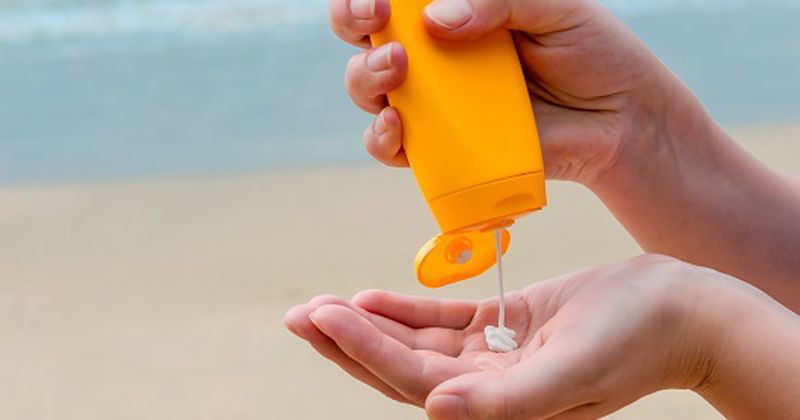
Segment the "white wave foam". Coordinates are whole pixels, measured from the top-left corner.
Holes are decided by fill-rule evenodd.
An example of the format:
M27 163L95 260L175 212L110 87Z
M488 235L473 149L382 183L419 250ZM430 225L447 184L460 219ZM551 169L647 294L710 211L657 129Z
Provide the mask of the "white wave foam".
M4 11L5 6L0 6L0 42L21 42L35 40L49 40L91 38L100 36L190 31L208 32L213 31L233 31L287 24L294 24L320 19L326 12L326 0L179 0L175 1L155 0L145 1L124 0L115 2L108 1L97 4L79 4L67 7L34 3Z
M649 16L675 12L701 12L705 13L742 10L759 8L765 9L791 7L796 9L800 4L797 0L660 0L656 1L638 0L598 0L604 5L617 14L623 17L634 17Z
M289 25L315 21L322 22L327 11L326 0L79 0L7 0L0 5L0 43L51 40L91 38L120 35L168 32L198 32L233 31L280 25ZM798 0L662 0L658 1L634 0L599 0L621 17L634 17L659 14L677 11L690 11L709 12L745 8L800 7Z

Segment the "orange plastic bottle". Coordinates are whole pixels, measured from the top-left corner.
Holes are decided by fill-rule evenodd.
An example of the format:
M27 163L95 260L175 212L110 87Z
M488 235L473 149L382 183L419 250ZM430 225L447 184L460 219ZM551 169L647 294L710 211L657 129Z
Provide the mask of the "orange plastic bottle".
M507 30L499 30L476 41L445 41L432 37L423 26L423 11L429 0L392 0L390 22L384 30L371 37L375 46L398 40L406 49L409 59L407 78L399 88L389 94L389 102L402 116L404 131L403 145L420 188L443 233L429 241L418 253L415 264L418 280L428 287L438 287L475 276L490 268L496 262L494 230L509 226L518 218L546 205L545 181L539 141L527 88L511 35ZM510 242L510 233L503 231L503 253Z

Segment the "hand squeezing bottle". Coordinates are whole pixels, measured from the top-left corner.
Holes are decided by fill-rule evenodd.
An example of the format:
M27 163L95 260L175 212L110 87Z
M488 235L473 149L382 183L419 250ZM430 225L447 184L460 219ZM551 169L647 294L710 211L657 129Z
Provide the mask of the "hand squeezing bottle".
M423 26L423 12L430 0L392 0L390 21L384 30L371 37L375 47L395 40L403 44L409 57L407 77L402 85L388 95L390 104L397 109L403 121L404 133L403 145L420 188L442 232L423 246L417 255L415 265L418 281L429 287L439 287L476 276L490 268L508 248L511 236L506 229L519 218L546 205L545 182L540 146L529 95L511 34L503 28L474 41L446 41L432 37Z

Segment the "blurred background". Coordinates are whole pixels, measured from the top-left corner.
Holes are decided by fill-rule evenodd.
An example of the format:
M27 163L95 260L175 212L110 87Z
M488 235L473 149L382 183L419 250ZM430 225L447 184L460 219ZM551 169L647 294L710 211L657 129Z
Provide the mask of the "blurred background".
M327 3L319 0L0 0L0 418L29 419L209 419L420 418L421 412L396 405L348 378L282 329L281 316L289 306L324 292L347 296L368 287L439 296L481 298L494 294L494 284L478 279L436 292L416 285L411 269L414 253L436 230L408 171L385 169L370 161L361 146L361 132L371 119L348 102L342 82L345 61L355 50L336 40L327 28ZM751 152L777 169L799 172L800 130L800 4L795 0L605 0L699 96L712 114ZM576 185L551 183L549 208L519 224L508 263L510 289L592 264L621 260L639 250L595 198ZM614 415L618 418L715 418L716 412L688 393L666 391Z

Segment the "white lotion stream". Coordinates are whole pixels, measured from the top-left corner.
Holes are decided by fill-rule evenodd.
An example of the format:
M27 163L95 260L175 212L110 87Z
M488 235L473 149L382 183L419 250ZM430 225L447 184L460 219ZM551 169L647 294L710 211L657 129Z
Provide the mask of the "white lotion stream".
M502 229L495 230L495 242L497 257L496 256L499 288L499 303L498 326L496 327L489 325L485 327L484 332L487 345L492 351L503 353L509 352L518 348L518 344L513 340L517 333L505 326L505 308L503 279L502 262Z

